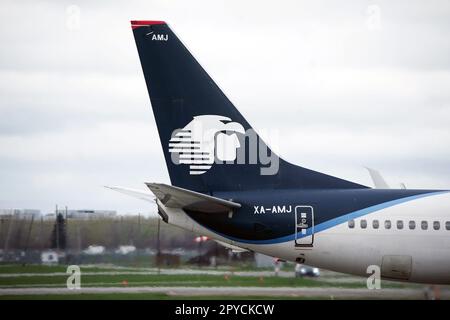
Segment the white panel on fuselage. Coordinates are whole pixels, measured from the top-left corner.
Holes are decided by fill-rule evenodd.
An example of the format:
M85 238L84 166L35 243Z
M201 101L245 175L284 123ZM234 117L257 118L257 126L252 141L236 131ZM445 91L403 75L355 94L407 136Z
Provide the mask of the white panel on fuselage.
M302 254L306 259L307 264L346 273L365 275L368 265L381 265L382 257L388 255L403 255L412 257L412 264L411 281L434 283L450 283L450 230L446 230L445 223L450 220L450 193L442 193L412 200L379 210L355 219L355 226L352 230L346 222L322 231L315 234L314 245L312 249L297 249L292 242L263 245L255 245L245 244L249 248L270 255L293 261ZM428 230L421 230L421 220L428 221ZM404 225L402 230L397 230L396 220L402 220ZM440 221L440 230L433 230L433 221ZM411 219L417 224L414 230L410 230L408 224ZM362 229L359 223L363 219L367 221L367 229ZM375 230L372 226L373 220L379 220L379 228ZM391 220L391 229L385 229L384 224L386 220Z

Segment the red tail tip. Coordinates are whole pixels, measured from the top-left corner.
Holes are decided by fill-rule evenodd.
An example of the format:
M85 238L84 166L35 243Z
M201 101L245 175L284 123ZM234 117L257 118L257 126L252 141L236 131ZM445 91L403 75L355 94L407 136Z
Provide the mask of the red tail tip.
M151 25L166 24L166 22L164 21L140 20L132 20L131 23L132 26L146 26Z

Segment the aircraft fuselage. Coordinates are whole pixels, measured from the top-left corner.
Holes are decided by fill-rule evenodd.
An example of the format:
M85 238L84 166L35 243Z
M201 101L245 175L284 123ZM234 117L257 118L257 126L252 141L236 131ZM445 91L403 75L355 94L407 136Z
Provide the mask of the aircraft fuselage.
M241 208L228 212L203 213L187 210L164 208L169 217L168 222L229 244L289 261L293 261L341 272L364 276L368 275L368 266L379 266L383 278L425 283L435 283L446 284L450 283L450 193L446 191L422 190L381 190L377 189L333 190L268 190L218 193L213 195L225 199L230 199L241 204Z

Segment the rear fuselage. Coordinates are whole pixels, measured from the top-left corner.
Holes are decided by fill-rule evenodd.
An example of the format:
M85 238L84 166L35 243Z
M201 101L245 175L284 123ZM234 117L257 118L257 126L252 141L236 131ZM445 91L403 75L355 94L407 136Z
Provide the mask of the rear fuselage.
M380 268L382 277L406 281L441 284L450 283L450 194L446 191L420 190L394 190L357 189L353 190L273 190L218 193L213 195L240 203L242 207L232 212L214 213L203 213L187 210L178 210L164 209L169 217L168 221L181 227L234 245L289 261L293 261L341 272L364 276L368 275L367 268L374 265Z

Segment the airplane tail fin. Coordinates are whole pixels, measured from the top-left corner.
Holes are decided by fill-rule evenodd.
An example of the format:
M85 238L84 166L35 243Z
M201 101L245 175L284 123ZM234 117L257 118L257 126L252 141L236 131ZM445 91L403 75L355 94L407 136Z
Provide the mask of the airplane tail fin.
M179 187L205 193L211 193L217 191L228 191L285 188L367 188L364 186L297 166L291 164L279 158L259 137L240 113L177 37L168 25L162 21L131 21L133 31L158 130L167 166L172 184Z

